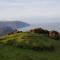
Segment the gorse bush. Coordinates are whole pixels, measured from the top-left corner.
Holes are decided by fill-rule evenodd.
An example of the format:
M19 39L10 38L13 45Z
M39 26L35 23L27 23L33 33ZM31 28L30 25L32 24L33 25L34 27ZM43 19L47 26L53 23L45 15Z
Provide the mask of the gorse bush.
M47 30L45 30L41 28L34 28L36 29L31 29L30 32L38 33L39 34L43 34L48 35L49 33L49 31Z

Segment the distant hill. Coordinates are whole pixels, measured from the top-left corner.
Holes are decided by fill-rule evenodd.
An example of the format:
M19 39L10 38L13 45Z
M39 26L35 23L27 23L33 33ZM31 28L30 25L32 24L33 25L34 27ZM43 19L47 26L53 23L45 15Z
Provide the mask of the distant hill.
M13 29L16 28L22 28L28 26L29 26L29 24L24 22L18 21L0 21L0 27L9 26L13 28Z
M6 34L15 30L15 29L22 28L29 26L30 25L24 22L18 21L0 21L0 37L2 35L6 35Z
M12 29L12 28L8 26L3 26L5 27L0 27L0 36L2 36L14 31L14 29Z

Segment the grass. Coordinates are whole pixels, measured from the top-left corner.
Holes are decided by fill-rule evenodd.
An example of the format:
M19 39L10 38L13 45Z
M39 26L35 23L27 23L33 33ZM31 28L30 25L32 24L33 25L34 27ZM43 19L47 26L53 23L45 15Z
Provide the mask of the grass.
M3 60L60 60L60 47L57 47L57 44L56 47L57 48L59 48L55 50L57 51L51 52L46 51L40 52L42 51L37 51L26 49L19 48L6 45L1 45L0 43L0 59ZM58 42L57 41L57 43L58 43Z
M36 34L28 32L22 32L24 33L20 33L9 35L0 37L0 42L4 42L4 43L10 40L15 40L19 43L24 42L30 42L30 44L31 44L35 43L39 45L39 44L42 45L43 45L43 44L48 46L49 45L53 43L54 41L54 40L49 38L45 36L43 36ZM2 40L1 41L1 39L2 39ZM48 39L49 39L49 40L48 41Z
M9 40L16 40L17 41L17 44L21 44L23 42L25 44L28 43L28 45L32 45L32 46L36 44L36 45L38 45L38 46L50 46L50 45L53 45L55 47L55 50L51 52L50 51L36 51L31 49L29 50L30 49L18 48L18 47L14 47L14 46L6 45L6 44L0 44L0 60L60 60L60 41L56 41L45 36L42 36L37 34L34 34L34 33L24 32L24 33L17 33L17 34L7 35L7 36L0 37L0 39L2 39L2 40L0 40L0 42L4 42L4 43L7 43L7 41L9 41ZM25 41L28 41L28 42ZM28 43L29 42L29 43ZM29 44L30 43L30 44Z

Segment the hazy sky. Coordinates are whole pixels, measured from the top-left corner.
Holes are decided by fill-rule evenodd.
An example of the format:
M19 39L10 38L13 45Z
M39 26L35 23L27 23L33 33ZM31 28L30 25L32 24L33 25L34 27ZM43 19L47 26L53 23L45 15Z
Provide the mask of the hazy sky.
M60 0L0 0L0 20L18 20L25 21L30 23L33 22L31 23L35 22L39 23L40 22L53 22L51 21L56 22L60 22Z

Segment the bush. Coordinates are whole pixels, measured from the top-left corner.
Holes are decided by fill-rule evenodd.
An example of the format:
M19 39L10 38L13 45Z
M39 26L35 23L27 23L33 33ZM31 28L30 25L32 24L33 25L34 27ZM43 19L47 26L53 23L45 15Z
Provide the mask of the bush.
M30 30L30 32L38 33L39 34L43 34L48 36L49 32L48 30L45 30L41 28L38 28Z
M53 39L58 40L60 39L59 34L59 32L55 31L50 31L49 33L49 37Z

